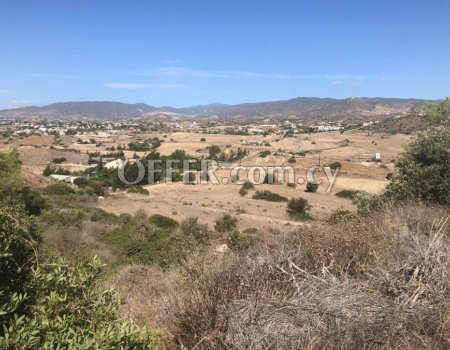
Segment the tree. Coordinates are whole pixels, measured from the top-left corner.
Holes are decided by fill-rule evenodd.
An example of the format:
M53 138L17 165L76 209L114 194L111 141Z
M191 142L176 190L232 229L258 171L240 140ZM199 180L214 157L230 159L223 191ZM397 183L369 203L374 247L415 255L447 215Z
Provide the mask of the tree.
M416 198L428 201L446 205L450 204L450 129L441 125L440 127L432 127L421 133L408 145L405 151L396 164L396 172L386 190L385 194L389 199L399 200Z

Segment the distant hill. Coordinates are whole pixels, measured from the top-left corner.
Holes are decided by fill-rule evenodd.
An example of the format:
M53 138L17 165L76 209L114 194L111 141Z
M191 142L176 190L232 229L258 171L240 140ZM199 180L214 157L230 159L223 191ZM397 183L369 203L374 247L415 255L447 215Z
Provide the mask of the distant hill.
M135 118L154 114L165 113L169 115L177 114L187 116L219 116L223 117L230 116L287 116L291 115L309 117L386 117L407 112L414 105L431 102L427 100L388 98L349 98L343 99L300 97L288 100L240 104L234 105L216 104L195 106L186 108L156 107L141 103L137 104L129 104L117 102L101 101L75 102L62 102L40 107L33 106L0 111L0 117L19 118L39 117L44 118L74 118L113 119Z
M0 116L7 117L22 118L31 117L54 118L68 118L72 119L81 118L104 119L115 119L139 117L146 113L157 111L157 108L142 103L136 104L128 104L119 102L99 101L87 101L85 102L63 102L51 104L46 106L38 107L34 106L0 111Z

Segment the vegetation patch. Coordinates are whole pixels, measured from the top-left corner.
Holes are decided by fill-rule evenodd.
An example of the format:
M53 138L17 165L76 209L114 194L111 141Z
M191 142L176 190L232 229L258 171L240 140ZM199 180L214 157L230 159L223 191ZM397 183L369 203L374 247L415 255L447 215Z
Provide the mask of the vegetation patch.
M252 198L258 200L263 200L273 202L289 202L288 198L287 198L276 193L272 192L268 190L263 190L265 191L256 191Z

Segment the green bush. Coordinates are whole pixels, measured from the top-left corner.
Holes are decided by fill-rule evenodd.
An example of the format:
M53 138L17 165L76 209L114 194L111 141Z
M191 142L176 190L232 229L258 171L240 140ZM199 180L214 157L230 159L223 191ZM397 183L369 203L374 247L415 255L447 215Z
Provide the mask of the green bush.
M288 198L285 197L267 190L263 190L265 191L258 191L253 195L252 199L263 200L273 202L288 202Z
M342 169L342 164L339 162L334 162L332 163L331 163L327 166L331 169L334 170L338 169L336 168Z
M160 228L164 229L168 229L176 227L179 225L177 221L169 217L158 214L154 214L149 218L149 222L155 225Z
M36 265L37 257L37 250L41 237L38 232L35 220L27 216L22 208L18 207L10 207L0 206L0 323L4 326L11 315L19 311L23 312L27 308L23 304L25 298L30 298L30 295L26 296L29 291L30 284L32 279L32 269ZM0 328L0 336L4 335L4 329Z
M267 150L265 151L263 151L259 153L259 157L264 158L271 154L271 152Z
M63 226L68 225L74 225L79 224L86 218L87 214L87 210L82 208L66 208L61 210L54 210L46 211L41 215L40 220L42 222L50 225L54 225L58 224Z
M288 163L296 163L296 161L295 157L292 157L288 159Z
M156 349L157 334L146 329L140 329L130 321L120 321L118 317L119 301L112 290L104 290L100 285L101 263L96 259L71 263L61 258L52 258L38 264L37 253L40 237L37 233L35 222L19 208L0 207L0 321L2 325L0 332L0 348L7 349Z
M337 197L344 198L348 199L353 200L358 193L360 193L360 191L354 190L350 190L346 189L340 191L335 194Z
M58 183L52 184L48 186L44 190L46 194L53 195L63 196L66 195L73 194L75 193L75 189L70 185L65 183L59 182Z
M89 180L83 177L78 177L73 181L74 185L75 185L80 188L84 188L89 184Z
M128 192L131 193L136 193L140 194L149 195L149 191L141 186L139 185L136 185L128 187Z
M317 190L319 186L319 184L311 182L308 181L306 187L306 192L308 192L315 193Z
M415 198L445 205L450 205L450 173L449 169L450 149L450 128L442 126L430 128L424 132L420 133L407 147L405 151L396 163L396 172L386 190L386 194L389 198L400 201Z
M60 164L66 161L67 159L65 157L62 157L58 158L53 158L52 163L56 164Z

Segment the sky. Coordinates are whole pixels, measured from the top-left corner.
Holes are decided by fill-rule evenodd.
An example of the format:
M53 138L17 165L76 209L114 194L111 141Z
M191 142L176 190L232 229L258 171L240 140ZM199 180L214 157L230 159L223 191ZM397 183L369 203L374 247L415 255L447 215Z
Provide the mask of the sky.
M65 101L105 100L179 107L213 103L238 103L280 100L303 96L343 98L355 96L439 99L450 95L450 1L383 1L320 1L265 1L167 0L163 1L65 0L0 0L0 109Z

